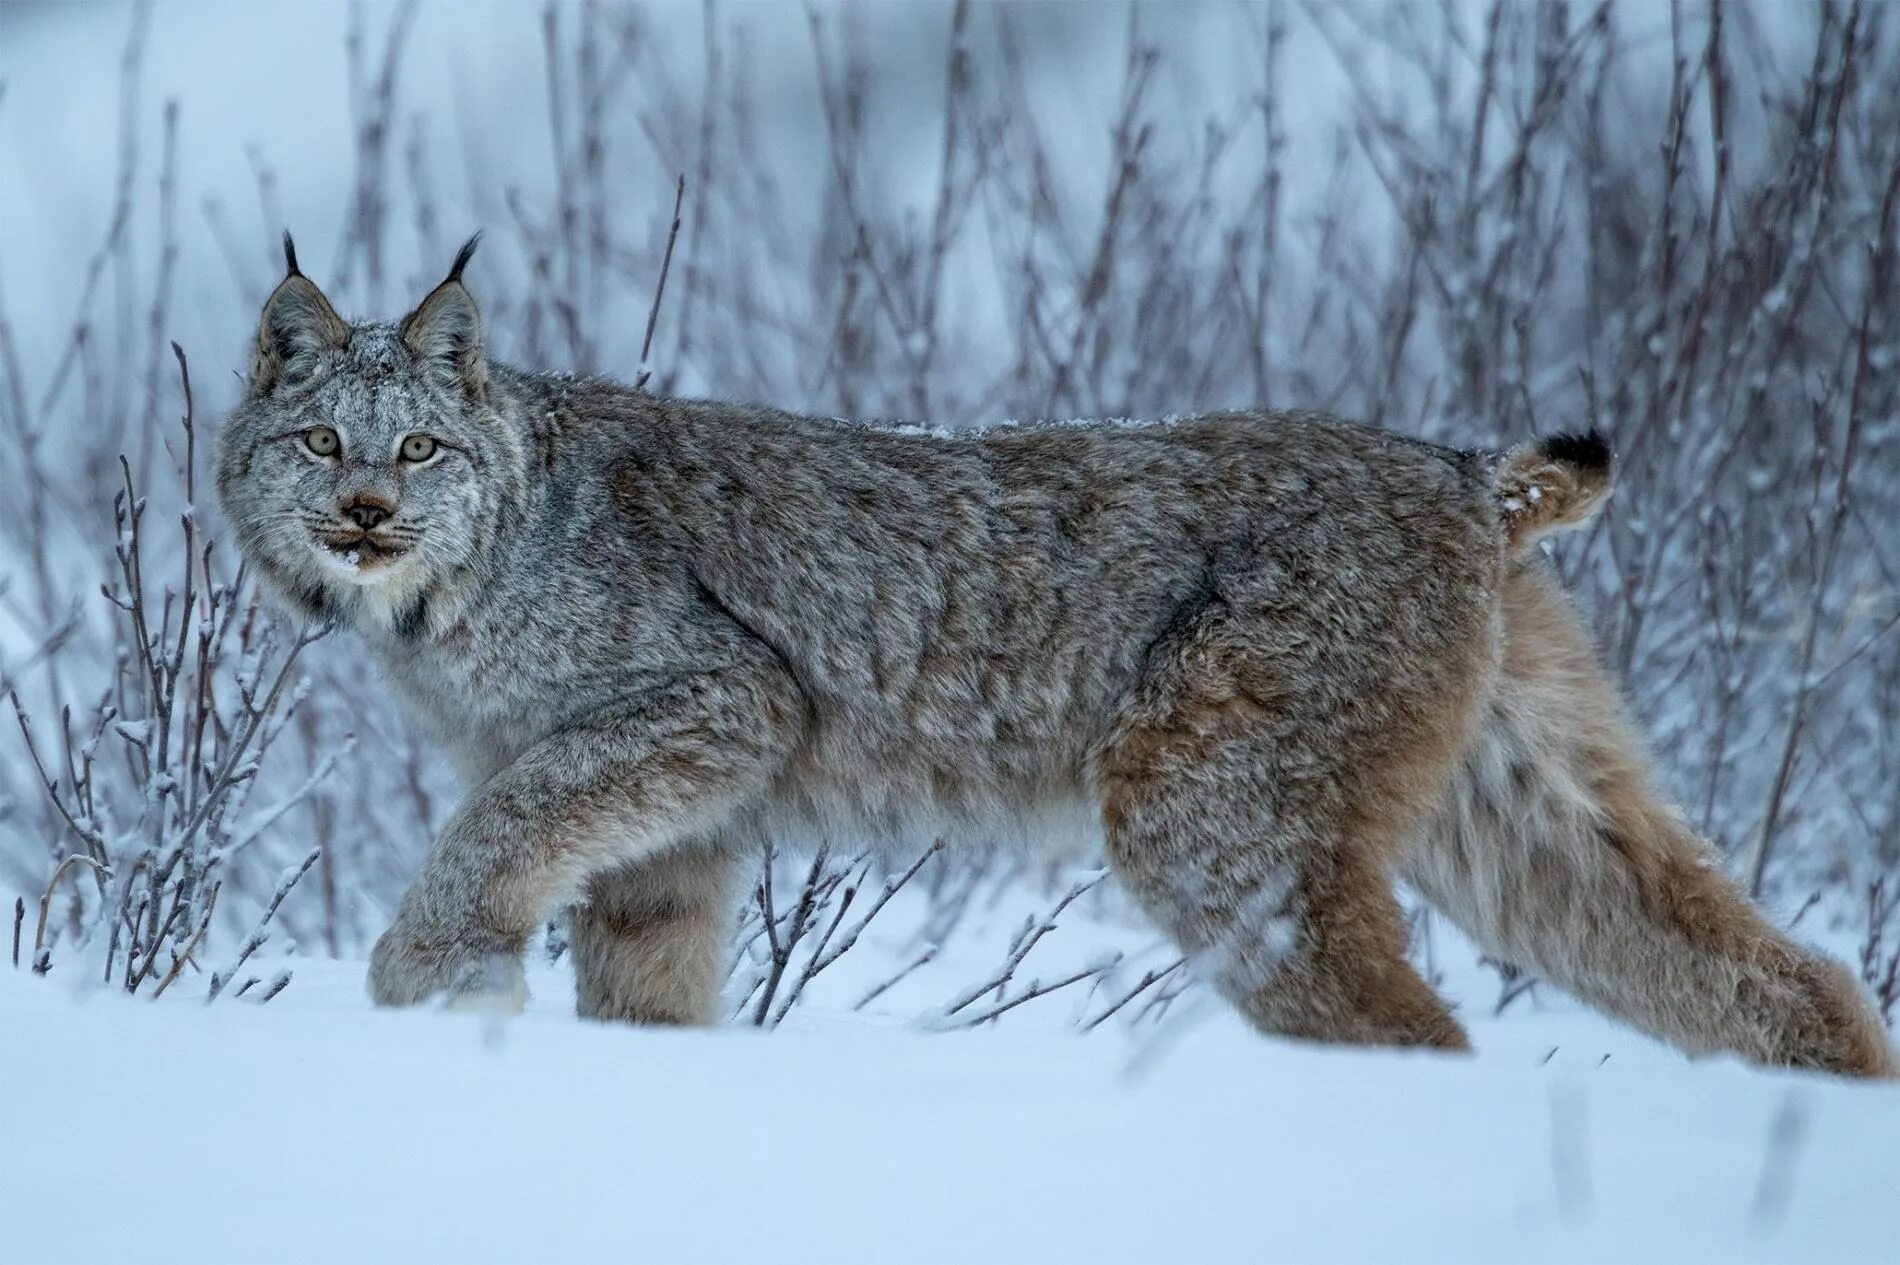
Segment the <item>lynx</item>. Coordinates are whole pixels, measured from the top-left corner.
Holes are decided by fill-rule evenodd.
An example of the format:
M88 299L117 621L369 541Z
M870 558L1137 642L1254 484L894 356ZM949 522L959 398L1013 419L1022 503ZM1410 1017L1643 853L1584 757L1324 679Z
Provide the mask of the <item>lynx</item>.
M217 488L244 555L289 611L358 633L419 728L448 750L471 786L372 955L368 987L378 1004L519 996L528 935L568 906L583 1017L692 1025L712 1020L737 866L761 841L1006 842L1091 833L1132 897L1260 1031L1316 1041L1466 1048L1467 1034L1405 957L1407 929L1393 884L1405 881L1498 960L1519 965L1683 1050L1874 1077L1900 1068L1878 1018L1845 968L1791 941L1749 904L1651 783L1641 741L1536 540L1587 518L1610 491L1610 451L1596 434L1548 439L1501 453L1458 451L1305 412L1221 413L1161 424L1026 424L953 434L800 417L768 408L655 397L608 381L521 371L489 359L462 249L448 277L399 323L348 324L300 269L286 236L287 274L264 305L243 400L220 435Z

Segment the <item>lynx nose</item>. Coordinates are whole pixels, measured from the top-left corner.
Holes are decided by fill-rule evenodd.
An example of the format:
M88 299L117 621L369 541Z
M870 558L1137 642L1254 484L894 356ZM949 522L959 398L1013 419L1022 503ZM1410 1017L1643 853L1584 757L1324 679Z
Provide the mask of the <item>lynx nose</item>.
M364 499L358 499L344 506L345 515L364 530L372 529L390 517L393 511L388 505Z

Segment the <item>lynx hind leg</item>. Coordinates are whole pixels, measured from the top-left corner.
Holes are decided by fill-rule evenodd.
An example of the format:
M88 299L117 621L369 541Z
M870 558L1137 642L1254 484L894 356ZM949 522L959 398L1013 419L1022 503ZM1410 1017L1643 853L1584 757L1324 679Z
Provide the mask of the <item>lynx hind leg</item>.
M1466 1036L1447 1008L1406 960L1406 926L1385 874L1357 841L1276 802L1256 750L1238 742L1195 750L1193 744L1147 752L1141 772L1124 768L1112 778L1105 818L1108 854L1118 876L1150 916L1179 943L1196 970L1263 1032L1324 1042L1468 1048Z
M599 874L590 880L586 901L571 911L571 948L577 980L577 1012L585 1018L647 1024L702 1026L714 1022L733 909L732 890L735 862L726 850L699 844L679 846L653 857Z
M1500 689L1447 799L1407 859L1405 874L1424 895L1498 959L1534 969L1578 998L1692 1053L1732 1052L1757 1062L1873 1077L1900 1073L1891 1043L1855 981L1841 965L1795 943L1768 921L1721 871L1716 856L1651 789L1643 749L1566 598L1538 563L1528 563L1505 584L1507 646Z
M1145 910L1175 938L1202 974L1262 1032L1324 1042L1468 1049L1468 1038L1447 1007L1406 960L1407 925L1393 893L1390 869L1396 835L1421 820L1447 777L1459 743L1435 739L1402 752L1380 747L1384 739L1328 731L1340 717L1327 700L1293 692L1251 697L1204 663L1150 688L1102 759L1105 834L1112 867ZM1380 733L1404 732L1406 725L1384 716Z

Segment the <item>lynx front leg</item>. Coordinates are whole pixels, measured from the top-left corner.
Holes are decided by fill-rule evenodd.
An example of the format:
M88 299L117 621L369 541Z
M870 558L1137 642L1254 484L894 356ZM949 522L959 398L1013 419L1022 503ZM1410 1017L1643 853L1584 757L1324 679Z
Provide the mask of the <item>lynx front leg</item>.
M592 875L648 857L717 824L765 787L791 749L802 712L794 688L775 665L751 666L700 676L636 695L538 743L476 790L445 828L371 959L369 990L379 1005L413 1005L441 992L457 999L495 996L504 1002L521 998L519 958L530 933L557 910L581 898Z
M571 914L572 951L577 987L577 1012L584 1018L650 1024L700 1026L712 1023L734 912L732 889L737 860L728 848L696 840L595 876L589 883L587 897Z

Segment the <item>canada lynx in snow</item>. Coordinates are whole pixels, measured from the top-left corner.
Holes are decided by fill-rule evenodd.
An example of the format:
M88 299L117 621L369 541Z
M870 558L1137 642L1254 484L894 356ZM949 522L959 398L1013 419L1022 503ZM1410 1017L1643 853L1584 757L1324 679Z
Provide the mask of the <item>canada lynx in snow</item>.
M1408 963L1394 879L1405 879L1497 959L1535 969L1584 1000L1687 1049L1871 1076L1897 1071L1889 1040L1849 973L1764 921L1650 784L1643 748L1578 619L1531 542L1586 517L1609 491L1609 451L1595 436L1547 440L1500 455L1456 451L1307 413L1217 414L1158 426L1028 425L949 437L810 419L759 407L655 398L611 382L523 372L488 360L463 265L398 324L347 324L294 263L263 309L245 400L220 436L218 488L245 555L283 604L358 631L419 726L452 753L472 785L372 956L369 988L381 1004L518 990L528 935L570 904L581 1013L636 1022L705 1023L712 1017L736 870L763 838L901 842L1032 837L1068 823L1099 830L1119 880L1260 1030L1316 1040L1465 1047L1450 1010Z

